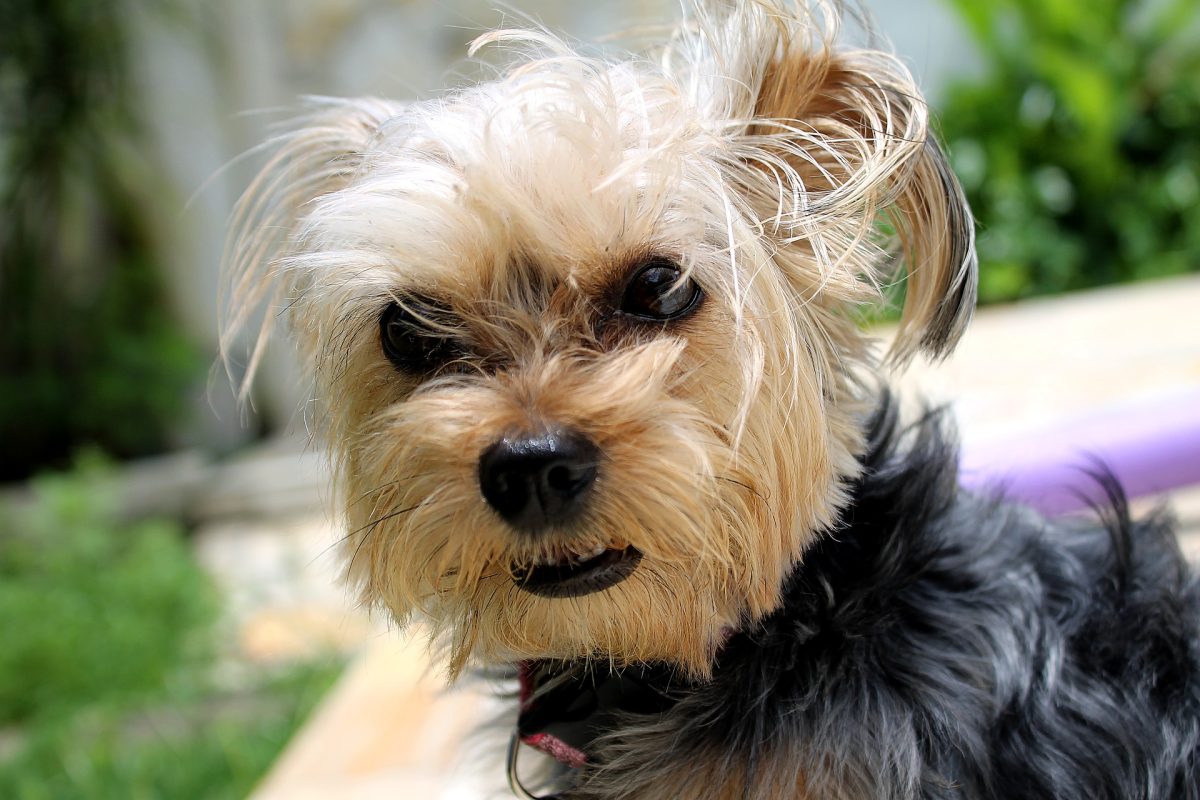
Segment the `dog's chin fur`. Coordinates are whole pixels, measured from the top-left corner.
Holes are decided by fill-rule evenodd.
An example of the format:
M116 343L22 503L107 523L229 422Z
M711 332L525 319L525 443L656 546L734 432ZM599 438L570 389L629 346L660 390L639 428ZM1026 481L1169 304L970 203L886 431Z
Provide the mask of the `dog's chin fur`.
M972 223L961 193L928 129L927 111L904 67L882 52L834 48L839 20L831 4L698 4L658 58L584 56L542 31L492 33L476 44L503 44L521 53L501 78L436 100L408 105L379 100L315 101L312 113L278 140L277 153L241 204L229 271L232 308L225 335L235 337L261 305L281 305L314 377L316 422L334 453L346 506L348 573L367 603L385 605L400 622L419 612L449 647L452 674L468 663L548 656L594 658L618 664L665 659L694 676L707 675L724 634L777 608L784 578L818 533L834 526L863 445L858 422L874 360L855 313L908 263L907 296L894 358L948 352L971 314L975 285ZM588 437L601 451L595 497L572 527L535 538L519 535L482 500L478 480L479 455L500 437L567 427ZM608 590L572 600L539 598L516 585L513 573L550 549L632 545L644 555L634 575ZM668 259L704 291L698 310L670 323L647 323L620 312L622 286L647 259ZM424 373L396 368L381 348L379 318L386 308L419 300L437 303L436 332L457 354ZM264 326L246 370L252 374L266 340Z

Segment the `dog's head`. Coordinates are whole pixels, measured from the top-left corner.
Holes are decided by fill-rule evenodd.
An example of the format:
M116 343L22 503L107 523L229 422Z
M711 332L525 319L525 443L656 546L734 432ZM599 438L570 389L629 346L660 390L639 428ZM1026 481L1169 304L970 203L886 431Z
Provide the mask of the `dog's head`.
M783 581L814 536L834 526L861 447L862 376L873 360L855 312L906 270L906 296L893 358L946 354L963 330L974 301L973 228L960 191L929 131L928 112L906 70L886 53L835 48L838 18L829 5L747 0L733 5L699 3L656 59L586 57L543 32L495 32L478 42L508 42L526 53L497 80L426 102L322 101L291 134L243 201L232 253L230 336L264 303L282 306L315 380L321 427L337 459L346 509L348 575L401 621L419 611L451 642L453 670L470 658L592 657L619 663L660 659L702 676L726 632L775 608Z

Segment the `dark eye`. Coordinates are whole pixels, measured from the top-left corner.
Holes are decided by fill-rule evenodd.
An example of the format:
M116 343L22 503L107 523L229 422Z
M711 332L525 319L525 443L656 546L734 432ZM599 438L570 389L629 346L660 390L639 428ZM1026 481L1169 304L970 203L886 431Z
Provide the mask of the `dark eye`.
M402 305L393 301L383 312L380 318L380 338L383 351L392 363L400 369L410 372L431 372L463 356L464 352L460 344L449 331L442 329L452 325L453 320L448 311L433 304L419 301L410 301Z
M666 259L655 259L642 265L635 273L627 285L621 298L620 309L625 314L649 320L662 321L680 318L696 310L703 295L700 287L691 279L681 280L683 273L679 266Z

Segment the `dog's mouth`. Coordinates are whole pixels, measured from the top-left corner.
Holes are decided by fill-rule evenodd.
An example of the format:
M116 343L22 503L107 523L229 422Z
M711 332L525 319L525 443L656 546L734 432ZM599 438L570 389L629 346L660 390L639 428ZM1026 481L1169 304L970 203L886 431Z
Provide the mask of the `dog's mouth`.
M634 572L642 558L642 553L631 545L620 547L605 547L601 545L588 552L580 554L569 551L564 551L537 559L533 564L515 566L512 578L518 587L537 596L549 598L578 597L607 589L620 583Z

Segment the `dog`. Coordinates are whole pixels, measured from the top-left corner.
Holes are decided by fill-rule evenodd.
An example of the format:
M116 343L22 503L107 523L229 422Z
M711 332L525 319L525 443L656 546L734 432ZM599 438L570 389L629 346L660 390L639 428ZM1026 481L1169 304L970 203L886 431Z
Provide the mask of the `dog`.
M429 625L452 678L470 667L509 667L521 675L515 759L523 741L562 761L539 789L569 800L633 798L1089 798L1200 798L1200 591L1164 515L1134 523L1116 481L1097 476L1109 499L1095 520L1050 520L1002 499L972 495L958 488L954 437L942 413L901 425L882 368L949 354L970 320L977 288L973 220L910 73L888 53L839 44L845 9L823 0L688 0L683 20L651 56L593 54L539 29L492 31L475 42L511 51L513 63L492 80L422 102L322 99L274 142L274 154L240 204L230 250L225 348L268 307L245 370L253 374L275 314L284 316L314 381L313 420L333 453L345 514L347 575L367 604ZM863 330L859 314L902 278L905 295L896 339L884 353Z

